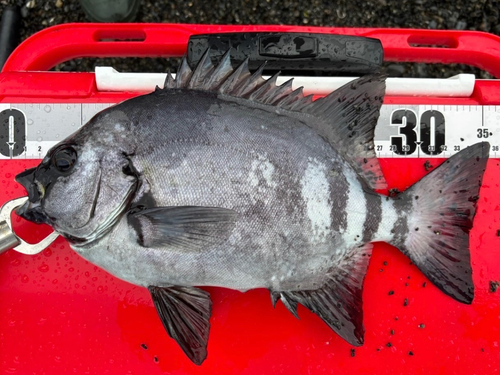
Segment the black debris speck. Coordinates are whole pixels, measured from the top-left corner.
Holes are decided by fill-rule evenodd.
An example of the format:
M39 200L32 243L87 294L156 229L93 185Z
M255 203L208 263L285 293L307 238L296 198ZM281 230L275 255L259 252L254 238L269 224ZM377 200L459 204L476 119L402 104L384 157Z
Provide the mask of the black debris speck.
M499 281L495 280L490 280L489 283L489 290L491 293L495 293L498 289L500 285Z
M384 266L387 266L388 264L387 260L386 262L385 260L383 263Z
M404 306L408 306L409 300L408 302L408 298L405 298L403 305Z
M393 189L389 189L389 196L393 198L397 197L401 192L400 190L396 188L391 188Z
M427 284L427 282L423 282L422 287L425 288Z
M395 330L393 328L390 332L391 335L394 335L395 334Z
M405 287L408 287L409 285L409 283L405 283Z
M499 236L500 238L500 229L498 229L497 232L497 236Z
M460 139L463 143L464 139L464 138L460 138Z
M392 290L388 292L388 295L394 295L395 292Z
M485 349L483 348L481 348L481 352L485 352Z
M392 343L390 342L389 341L386 345L388 348L392 347Z
M411 351L410 351L407 353L411 356L412 356L415 354Z
M434 167L432 166L434 165L431 165L429 160L426 160L425 164L424 162L424 167L427 172Z
M153 359L155 363L158 363L159 361L158 357L156 356L155 355Z
M418 327L421 329L425 328L425 324L421 323L421 325L420 323Z
M146 344L142 343L141 346L144 350L147 350L148 348Z
M356 353L355 349L353 348L350 349L351 357L355 357Z

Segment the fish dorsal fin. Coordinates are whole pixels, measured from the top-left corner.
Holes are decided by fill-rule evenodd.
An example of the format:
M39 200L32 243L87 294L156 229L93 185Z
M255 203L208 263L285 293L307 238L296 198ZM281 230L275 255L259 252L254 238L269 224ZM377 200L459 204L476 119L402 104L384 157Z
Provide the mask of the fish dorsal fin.
M325 97L319 99L304 107L304 111L324 120L314 124L315 129L345 158L371 189L386 189L387 185L376 156L373 138L385 92L385 75L378 74L364 76L346 84Z
M383 189L387 186L376 156L373 137L385 91L385 76L379 74L365 76L352 81L323 98L313 101L313 95L304 96L302 87L292 90L292 79L277 87L276 83L279 73L266 80L262 77L263 65L251 75L248 66L248 58L238 68L233 69L230 62L230 51L227 51L217 66L212 65L208 49L193 72L184 57L175 80L168 74L164 85L164 89L181 88L215 92L285 109L294 112L305 113L317 118L305 122L328 141L354 169L371 189Z

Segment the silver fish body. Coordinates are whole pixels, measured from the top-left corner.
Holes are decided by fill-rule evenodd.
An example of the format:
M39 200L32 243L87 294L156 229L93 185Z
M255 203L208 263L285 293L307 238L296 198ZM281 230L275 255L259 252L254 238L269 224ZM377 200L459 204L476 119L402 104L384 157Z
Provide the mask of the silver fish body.
M278 290L315 289L323 283L333 265L341 263L348 250L363 243L363 239L372 239L375 234L367 220L373 205L380 211L381 198L364 192L357 175L345 160L306 123L315 120L312 116L297 115L293 112L213 94L180 89L161 92L135 99L115 107L114 111L121 111L119 118L127 122L115 126L123 127L123 136L140 140L131 159L141 178L142 191L134 198L137 202L146 196L158 206L190 206L223 207L236 211L239 216L228 240L197 252L172 251L163 247L143 248L137 246L137 234L125 215L111 232L99 240L81 247L72 245L81 255L121 278L139 285L212 285L244 290L262 287ZM378 240L391 239L390 227L378 234ZM377 227L382 218L379 214L375 222L372 227ZM394 212L392 216L383 221L395 222ZM95 132L113 131L100 128Z
M364 337L362 302L362 287L374 241L386 241L399 248L442 291L460 302L471 303L474 292L468 245L480 187L488 156L489 145L481 142L462 151L394 199L377 194L374 190L388 188L374 151L373 136L385 90L385 77L378 75L363 77L316 101L291 88L291 81L276 87L276 76L266 81L261 76L262 69L250 75L246 63L233 70L227 53L217 67L212 65L207 53L193 72L184 59L175 81L169 74L163 89L132 99L101 112L77 132L50 150L39 166L15 177L29 193L29 202L17 211L28 220L47 223L69 240L72 248L85 258L122 279L148 288L163 325L192 361L200 365L206 357L211 307L210 294L196 286L218 286L241 290L269 288L274 305L280 299L296 317L299 302L315 313L351 345L362 345Z

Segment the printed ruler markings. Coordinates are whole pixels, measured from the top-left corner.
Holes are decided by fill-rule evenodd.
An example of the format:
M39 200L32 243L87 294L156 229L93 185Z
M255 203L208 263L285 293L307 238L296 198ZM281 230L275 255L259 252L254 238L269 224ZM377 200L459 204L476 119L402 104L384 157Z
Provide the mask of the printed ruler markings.
M434 158L449 157L464 148L477 142L490 141L492 157L499 153L500 139L500 106L440 105L399 105L383 105L375 133L375 149L379 157L403 158L408 157ZM115 104L111 103L43 104L37 103L29 104L8 104L0 103L0 113L7 109L16 109L25 114L30 113L31 118L25 119L26 135L26 146L20 155L13 156L12 151L16 144L16 133L18 124L13 116L9 117L8 127L4 128L4 139L8 140L9 153L0 155L0 159L42 158L49 149L67 136L68 129L74 132L98 112ZM37 132L45 133L45 127L47 123L57 124L66 128L66 133L62 132L61 137L45 136L37 136ZM75 120L69 124L64 121L69 116ZM38 119L37 114L43 117Z

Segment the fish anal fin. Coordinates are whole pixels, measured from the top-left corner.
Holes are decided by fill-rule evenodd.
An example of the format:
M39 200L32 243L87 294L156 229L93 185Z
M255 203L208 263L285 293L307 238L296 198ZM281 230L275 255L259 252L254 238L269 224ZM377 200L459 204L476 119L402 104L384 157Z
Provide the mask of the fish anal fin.
M201 365L207 355L207 348L210 326L209 320L211 315L212 304L209 293L203 290L192 287L164 287L149 286L148 289L151 295L155 307L162 323L167 332L178 344L191 361L197 365Z
M335 332L352 345L359 346L364 343L364 334L362 300L363 283L373 246L371 243L352 249L339 265L329 272L327 281L321 288L314 290L308 290L280 292L280 298L287 308L296 316L296 307L298 302L317 315Z

